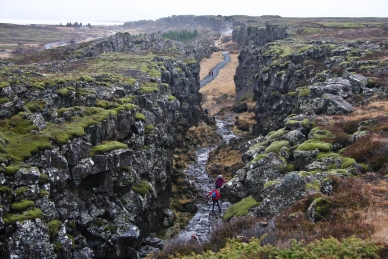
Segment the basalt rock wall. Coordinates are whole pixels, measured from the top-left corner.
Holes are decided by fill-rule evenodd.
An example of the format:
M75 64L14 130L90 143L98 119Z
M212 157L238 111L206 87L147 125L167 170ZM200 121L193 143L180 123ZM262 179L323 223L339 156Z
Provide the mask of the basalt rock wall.
M174 147L182 144L182 135L188 128L197 123L201 114L199 87L199 59L209 54L209 50L198 41L186 46L152 36L134 40L127 34L119 34L78 49L67 60L21 67L2 62L1 73L9 75L18 74L23 80L9 82L0 89L1 103L1 119L4 132L0 136L1 143L0 198L0 256L4 258L138 258L144 240L152 233L159 231L169 205L170 182L173 165L172 159ZM172 46L174 55L154 56L147 62L161 67L159 76L150 76L143 72L131 70L133 78L119 77L109 74L94 74L76 79L63 79L37 86L31 75L44 79L45 75L34 71L54 71L61 77L62 69L78 61L72 59L93 61L99 54L111 52L161 51ZM13 155L12 141L20 141L18 149L26 142L27 155ZM31 131L15 132L18 123L25 123ZM30 144L38 147L30 150ZM14 126L6 127L7 122Z
M269 132L283 127L285 119L292 114L316 115L321 114L345 114L353 111L352 105L360 104L360 100L367 102L374 94L379 93L383 97L386 93L386 89L380 86L370 78L365 77L361 74L373 74L384 73L387 69L386 61L368 59L368 55L382 55L386 50L386 45L376 42L367 41L349 42L313 40L305 41L287 38L291 30L283 26L273 26L267 25L265 29L243 26L234 32L234 36L241 46L238 65L236 72L235 79L237 98L253 93L257 104L255 111L257 122L253 129L252 133L256 135Z
M271 25L266 25L266 27L254 27L241 24L238 29L233 30L233 41L239 43L240 47L240 53L238 57L239 62L234 79L236 87L237 99L239 99L243 96L252 92L254 84L254 75L258 72L256 67L259 62L260 53L261 49L266 43L287 37L287 30L285 26Z

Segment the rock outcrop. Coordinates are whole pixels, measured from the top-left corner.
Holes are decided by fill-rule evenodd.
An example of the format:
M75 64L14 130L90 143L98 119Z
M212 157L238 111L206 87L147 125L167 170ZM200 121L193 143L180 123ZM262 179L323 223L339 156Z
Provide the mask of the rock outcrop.
M26 66L17 66L5 63L1 68L2 75L18 74L22 80L10 80L0 89L2 126L0 135L1 145L0 195L1 209L0 233L1 237L0 254L2 258L137 258L145 252L139 252L144 240L163 226L166 210L169 206L174 147L181 145L182 134L190 127L198 123L201 113L199 87L199 60L211 52L199 40L186 44L165 40L156 34L134 39L129 34L123 33L89 44L51 50L46 53L66 53L62 60ZM110 68L102 72L86 73L78 77L66 77L63 72L68 73L72 66L87 68L95 65L99 66L99 62ZM110 66L117 58L126 63L124 68ZM38 79L31 75L40 71ZM166 53L160 56L149 52ZM44 76L48 70L54 75Z

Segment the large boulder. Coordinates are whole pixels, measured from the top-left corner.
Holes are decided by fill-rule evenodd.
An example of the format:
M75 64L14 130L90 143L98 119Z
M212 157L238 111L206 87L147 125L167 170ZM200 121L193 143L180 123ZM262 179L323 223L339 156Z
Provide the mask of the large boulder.
M274 215L280 212L281 210L290 206L303 197L305 190L306 181L296 173L292 172L285 176L279 184L267 195L260 204L255 210L255 214L260 217L265 216Z
M243 185L247 191L248 195L252 195L255 200L260 201L263 199L262 194L262 190L266 182L283 177L284 175L286 165L284 161L275 153L272 152L266 155L256 161L251 162L251 164L247 166L247 170L246 179Z

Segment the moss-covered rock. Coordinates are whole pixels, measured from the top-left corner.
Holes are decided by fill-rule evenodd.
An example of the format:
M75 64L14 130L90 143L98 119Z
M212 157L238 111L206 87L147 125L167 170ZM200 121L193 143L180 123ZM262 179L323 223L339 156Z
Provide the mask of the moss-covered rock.
M224 221L225 220L228 220L232 218L232 217L236 217L243 216L247 214L249 209L258 205L259 205L259 201L258 203L252 196L250 196L246 198L237 203L234 204L227 209L222 217Z

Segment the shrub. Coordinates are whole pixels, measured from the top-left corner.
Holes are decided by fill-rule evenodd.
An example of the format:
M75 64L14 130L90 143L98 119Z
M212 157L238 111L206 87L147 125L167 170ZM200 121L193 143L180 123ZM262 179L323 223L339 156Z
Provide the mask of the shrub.
M319 193L306 196L302 199L290 207L282 211L276 218L276 224L280 240L288 240L291 238L304 239L307 243L316 239L334 237L339 239L349 237L354 235L361 238L369 238L373 232L373 227L365 223L358 212L371 206L373 197L371 191L361 179L355 178L346 178L344 179L332 176L324 180L330 182L333 188L331 196L327 196ZM309 221L306 215L291 219L288 215L298 212L306 213L309 206L315 199L321 199L325 201L321 207L319 213L324 216L324 220L313 222Z
M303 242L299 242L293 239L289 248L280 248L270 245L263 246L261 244L266 236L265 235L259 239L253 238L247 243L243 243L236 239L228 240L225 246L217 254L211 251L207 251L202 254L193 254L185 256L177 256L177 258L186 259L206 259L233 258L249 259L254 258L303 258L307 259L324 258L378 258L378 255L383 246L379 245L368 240L363 240L356 237L351 237L341 240L331 237L320 240L317 240L309 244Z

